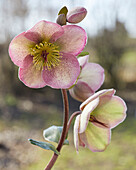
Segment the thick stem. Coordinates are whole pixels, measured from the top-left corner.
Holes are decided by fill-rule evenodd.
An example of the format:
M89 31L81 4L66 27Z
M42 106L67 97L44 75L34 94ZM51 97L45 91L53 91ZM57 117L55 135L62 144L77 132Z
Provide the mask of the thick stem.
M63 145L67 132L67 127L69 115L69 104L66 90L64 89L61 90L63 99L64 111L64 115L63 128L61 137L57 147L57 151L58 149L59 153ZM50 170L52 168L56 161L58 157L58 155L54 153L54 154L51 159L47 166L46 166L45 170Z

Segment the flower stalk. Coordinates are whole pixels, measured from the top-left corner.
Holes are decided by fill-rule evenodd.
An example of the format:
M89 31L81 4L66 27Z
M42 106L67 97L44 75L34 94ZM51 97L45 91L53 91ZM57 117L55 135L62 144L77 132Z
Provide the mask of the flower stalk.
M61 90L62 94L64 109L64 114L63 129L62 134L59 142L57 148L57 150L59 153L63 145L64 141L66 137L67 131L67 127L69 115L69 104L66 90L64 89ZM50 170L52 168L56 161L58 157L58 155L54 153L50 161L46 167L45 170Z

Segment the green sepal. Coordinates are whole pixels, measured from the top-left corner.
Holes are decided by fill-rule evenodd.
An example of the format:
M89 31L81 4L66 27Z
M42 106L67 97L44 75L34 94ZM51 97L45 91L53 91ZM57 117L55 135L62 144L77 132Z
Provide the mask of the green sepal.
M55 142L58 143L60 139L62 133L63 127L61 126L52 126L48 128L43 131L43 136L45 139L46 140L51 142ZM64 142L64 145L69 145L69 141L67 139L68 136L66 136L66 138Z
M89 53L89 52L81 52L78 56L78 57L82 57L90 54Z
M65 14L65 17L67 15L68 11L67 7L65 6L62 8L61 9L58 14L58 15L63 14Z
M51 150L58 155L60 155L60 153L56 150L55 146L47 142L42 142L31 139L27 139L29 140L31 144L38 146L46 150Z

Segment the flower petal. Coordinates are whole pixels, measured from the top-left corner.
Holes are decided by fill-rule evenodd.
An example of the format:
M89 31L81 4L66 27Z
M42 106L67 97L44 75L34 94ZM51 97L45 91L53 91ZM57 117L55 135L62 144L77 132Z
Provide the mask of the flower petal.
M111 130L108 128L101 128L91 123L89 123L85 132L80 134L79 134L81 139L90 150L94 152L100 152L105 150L107 146L110 142L111 134Z
M80 124L79 133L83 133L87 127L87 126L89 122L91 112L96 108L99 103L99 98L97 98L95 99L88 104L84 109L82 112L83 113L79 116L81 116L80 120Z
M89 97L94 94L94 91L89 87L87 83L81 81L77 81L77 84L73 87L70 89L69 90L71 96L75 99L82 102L83 101L84 101Z
M83 68L80 75L79 80L81 79L82 81L87 83L88 85L94 92L99 89L102 84L104 80L104 70L99 64L93 63L87 63Z
M106 95L112 96L116 91L113 89L103 89L105 90L101 90L97 92L93 95L91 96L80 105L80 110L83 110L86 105L90 102L99 97L99 96Z
M109 127L112 128L116 126L123 121L126 117L126 112L127 108L125 103L120 97L116 96L109 96L105 95L104 97L104 95L100 97L99 105L97 107L91 114L99 121L103 123Z
M43 79L42 76L42 71L37 70L33 64L32 62L32 58L31 56L27 56L24 61L23 64L24 67L19 69L19 79L27 86L31 88L40 88L46 86L46 84Z
M57 40L55 43L60 46L60 51L62 52L69 53L74 55L78 55L84 48L86 44L87 36L87 35L84 29L78 26L74 25L65 25L67 26L63 26L64 30L64 34L58 39Z
M39 44L41 40L42 42L42 38L40 34L36 32L33 32L29 30L27 31L26 31L24 35L27 39L32 41L37 44L38 42Z
M81 7L77 7L69 11L68 12L67 17L67 21L70 23L78 23L82 21L85 17L87 13L87 10L85 8Z
M70 54L67 54L63 53L62 56L60 64L54 68L53 68L50 70L44 70L43 73L43 78L46 83L53 88L68 88L73 85L77 78L80 72L80 67L78 61L76 57Z
M80 119L80 115L78 115L75 120L74 127L74 143L76 150L77 151L78 151L79 141L78 135L79 123Z
M83 68L87 63L89 59L89 55L85 55L87 56L79 57L78 59L79 63L82 68L83 70Z
M96 90L98 90L102 84L104 80L104 69L98 64L92 63L88 63L89 55L86 55L86 56L78 58L79 63L82 69L80 75L76 84L73 88L70 89L70 92L71 96L77 100L82 101L82 102L86 100L89 97L94 94Z
M27 39L24 35L25 35L25 32L24 32L20 34L14 38L11 42L9 46L9 54L13 63L20 67L22 67L23 63L23 61L28 54L29 56L30 51L29 53L29 48L30 48L34 45L34 41L33 43L32 41Z
M29 30L26 32L25 36L29 39L37 43L38 43L44 40L49 41L50 39L50 43L52 40L52 42L54 41L61 36L64 32L63 28L59 25L55 23L43 20L39 22ZM32 37L31 34L34 34ZM37 37L36 35L37 33Z

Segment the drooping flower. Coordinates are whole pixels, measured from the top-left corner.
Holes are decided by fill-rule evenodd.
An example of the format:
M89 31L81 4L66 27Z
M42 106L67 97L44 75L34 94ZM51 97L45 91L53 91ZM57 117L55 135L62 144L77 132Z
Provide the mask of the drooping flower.
M13 39L10 44L9 49L9 54L12 60L19 68L19 77L22 82L26 85L32 88L39 88L43 87L47 85L53 88L68 88L74 83L78 76L80 72L80 67L76 56L82 51L85 46L87 37L86 32L82 28L78 26L72 25L61 26L55 23L49 22L43 20L39 22L33 27L29 30L20 34Z
M74 23L75 24L81 22L85 17L87 13L87 10L83 7L77 7L73 9L69 11L68 10L67 17L67 21L70 23Z
M104 151L109 143L110 142L111 134L111 129L118 125L119 124L124 120L126 116L126 112L127 108L125 102L119 97L114 95L116 90L112 89L108 89L110 90L102 90L96 93L92 96L90 97L84 102L80 105L80 109L82 113L76 117L74 128L74 142L77 152L78 150L79 145L85 147L85 146L91 150L91 151L96 152Z
M69 89L70 95L75 99L79 101L84 101L89 97L94 94L96 90L98 90L103 83L104 81L104 70L99 64L93 63L88 63L89 55L86 55L86 56L78 58L79 63L81 68L81 72L77 80L77 81L73 87Z

